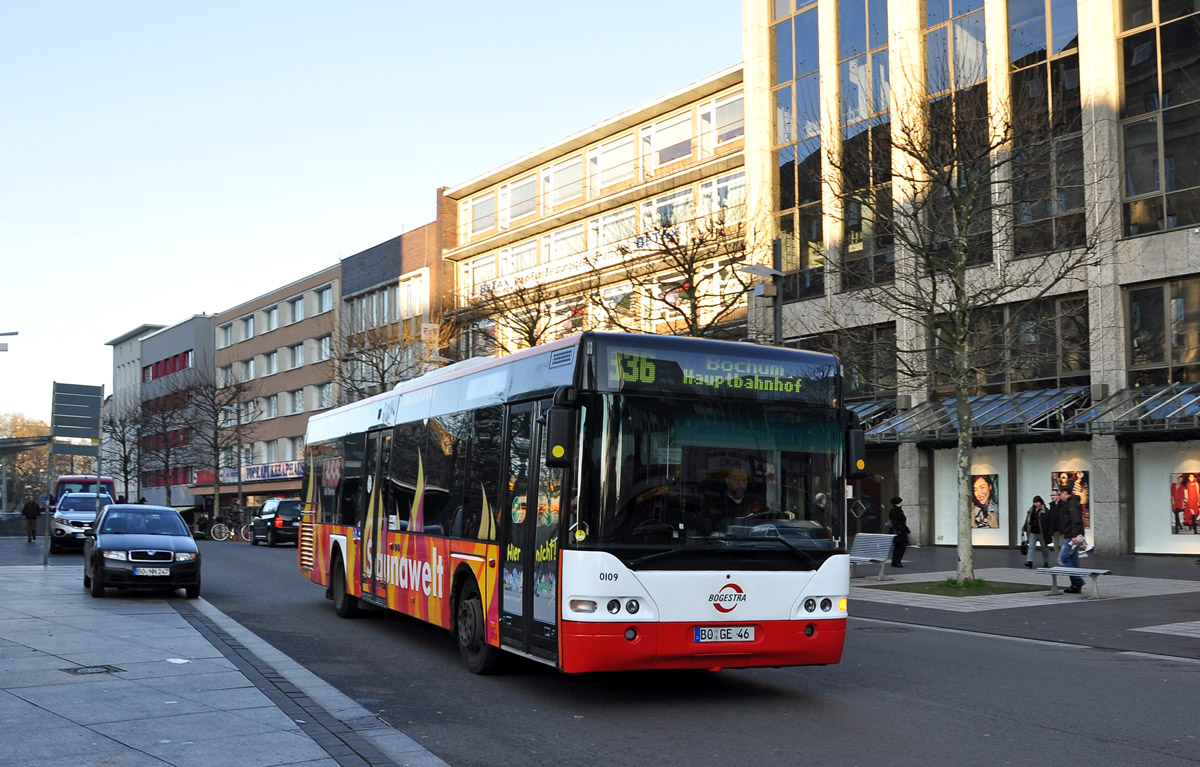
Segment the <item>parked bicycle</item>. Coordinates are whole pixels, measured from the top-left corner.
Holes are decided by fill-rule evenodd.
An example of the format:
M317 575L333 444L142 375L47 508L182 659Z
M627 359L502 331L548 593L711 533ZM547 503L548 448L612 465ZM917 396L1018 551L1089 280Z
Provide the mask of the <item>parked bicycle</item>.
M234 513L229 516L215 522L208 528L208 537L214 541L239 540L246 542L250 541L252 536L252 525L248 522L243 522L241 513Z

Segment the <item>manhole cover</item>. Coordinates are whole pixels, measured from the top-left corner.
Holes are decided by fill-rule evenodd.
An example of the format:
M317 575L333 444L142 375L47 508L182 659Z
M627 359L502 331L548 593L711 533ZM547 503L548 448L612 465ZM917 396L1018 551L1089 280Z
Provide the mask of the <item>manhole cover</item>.
M60 669L67 673L75 675L86 675L116 673L123 672L124 670L112 665L102 665L98 666L91 666Z
M881 626L868 626L866 627L857 627L857 631L876 633L890 633L894 634L903 633L911 633L911 629L901 627Z

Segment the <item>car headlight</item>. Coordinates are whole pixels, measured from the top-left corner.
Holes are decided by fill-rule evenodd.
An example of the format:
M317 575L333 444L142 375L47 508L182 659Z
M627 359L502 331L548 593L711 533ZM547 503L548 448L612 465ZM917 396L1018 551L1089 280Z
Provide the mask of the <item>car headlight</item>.
M194 552L176 552L174 555L174 561L179 562L193 561L197 559L197 554Z
M127 561L127 553L124 551L105 550L101 552L104 558L121 561Z

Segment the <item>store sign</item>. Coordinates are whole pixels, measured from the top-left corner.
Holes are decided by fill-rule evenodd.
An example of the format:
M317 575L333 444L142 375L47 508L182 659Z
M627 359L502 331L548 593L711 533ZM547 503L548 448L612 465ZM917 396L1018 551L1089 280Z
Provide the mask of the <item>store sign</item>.
M243 467L243 482L280 480L301 478L303 473L303 460L290 461L251 465ZM238 481L237 470L233 467L222 467L220 474L220 483L225 484L232 484Z

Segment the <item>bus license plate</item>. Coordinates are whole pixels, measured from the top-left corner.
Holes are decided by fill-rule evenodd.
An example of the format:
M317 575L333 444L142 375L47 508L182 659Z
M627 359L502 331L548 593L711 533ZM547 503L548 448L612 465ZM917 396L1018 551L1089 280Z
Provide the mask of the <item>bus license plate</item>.
M134 576L166 576L170 575L170 568L144 567L138 567L134 569Z
M695 642L699 643L714 642L746 642L755 640L755 626L718 626L716 627L694 627L694 634Z

